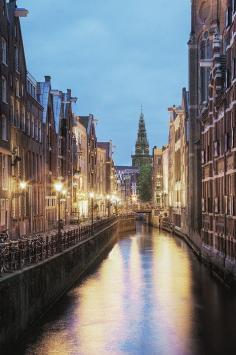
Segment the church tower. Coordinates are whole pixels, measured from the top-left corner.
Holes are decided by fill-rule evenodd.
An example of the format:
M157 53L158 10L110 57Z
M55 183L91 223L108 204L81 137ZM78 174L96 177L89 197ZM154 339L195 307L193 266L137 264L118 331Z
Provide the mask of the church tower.
M149 144L148 142L146 130L144 116L142 111L141 109L141 114L140 114L138 131L136 143L135 148L135 153L132 157L132 166L135 167L140 167L144 165L151 165L152 158L149 154Z

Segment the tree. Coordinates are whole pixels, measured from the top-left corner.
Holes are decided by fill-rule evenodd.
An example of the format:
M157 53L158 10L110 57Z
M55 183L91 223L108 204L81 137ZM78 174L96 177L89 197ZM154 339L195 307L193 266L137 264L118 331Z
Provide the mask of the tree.
M152 169L150 165L144 165L140 167L140 173L138 179L138 187L139 197L142 202L147 202L151 201L152 197Z

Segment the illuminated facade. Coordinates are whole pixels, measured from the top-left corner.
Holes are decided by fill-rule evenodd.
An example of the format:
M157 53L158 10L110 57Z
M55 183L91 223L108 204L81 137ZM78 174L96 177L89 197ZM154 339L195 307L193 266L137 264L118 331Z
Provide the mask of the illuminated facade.
M74 116L73 135L75 140L75 144L73 148L73 183L72 206L72 217L74 220L79 219L83 219L88 217L88 197L87 176L88 172L87 143L87 135L86 128L81 124L79 116Z
M168 149L168 191L169 201L168 206L170 219L176 229L181 231L186 234L188 233L187 224L187 187L188 157L187 126L185 103L188 99L188 94L184 88L183 93L183 104L179 107L174 106L169 108L170 116L169 138Z
M195 244L201 247L202 206L201 185L201 126L200 119L201 112L207 104L208 98L208 88L212 53L211 48L212 38L215 30L218 26L221 35L224 31L226 3L228 1L212 0L214 1L193 0L191 6L191 29L190 38L188 43L189 49L189 104L188 121L189 143L189 158L188 181L188 213L189 235Z
M210 65L210 83L208 92L209 98L207 104L201 112L202 128L201 151L202 173L202 231L203 253L219 266L226 267L232 271L236 272L235 260L236 258L236 146L236 112L235 108L236 88L236 44L235 39L236 17L236 2L229 2L225 11L226 22L222 37L221 34L221 28L216 26L212 35L211 48L212 55Z
M162 149L155 147L153 149L153 157L152 178L152 182L153 186L152 190L153 200L154 207L161 208L163 207L163 175L162 154Z

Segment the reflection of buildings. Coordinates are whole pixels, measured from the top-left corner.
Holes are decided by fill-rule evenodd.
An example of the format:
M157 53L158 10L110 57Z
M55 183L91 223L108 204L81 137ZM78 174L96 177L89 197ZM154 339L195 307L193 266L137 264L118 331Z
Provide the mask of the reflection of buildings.
M118 189L121 197L123 201L125 201L128 203L132 203L132 198L135 200L137 197L137 180L139 172L139 169L134 167L126 166L116 166L115 168L116 172L116 176L118 184Z

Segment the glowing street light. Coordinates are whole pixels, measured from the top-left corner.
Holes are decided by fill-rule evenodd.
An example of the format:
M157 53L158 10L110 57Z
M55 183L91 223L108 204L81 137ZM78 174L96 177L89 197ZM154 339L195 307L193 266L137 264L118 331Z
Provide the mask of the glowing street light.
M19 182L19 187L20 192L19 194L21 200L23 197L23 195L27 188L28 184L26 181L22 180L20 181ZM19 238L21 237L20 226L20 221L22 224L23 220L23 214L21 210L21 218L20 217L20 212L18 207L18 221L17 225L18 223L17 229L18 227L18 234ZM21 219L21 221L19 220Z
M55 191L59 193L62 192L63 188L63 184L59 181L54 183L54 187Z
M58 233L59 239L61 236L61 227L62 229L61 222L61 194L63 193L64 187L61 181L58 181L54 183L54 188L57 193L58 207Z
M23 191L24 190L26 190L27 186L28 185L26 181L20 181L19 184L19 189Z

